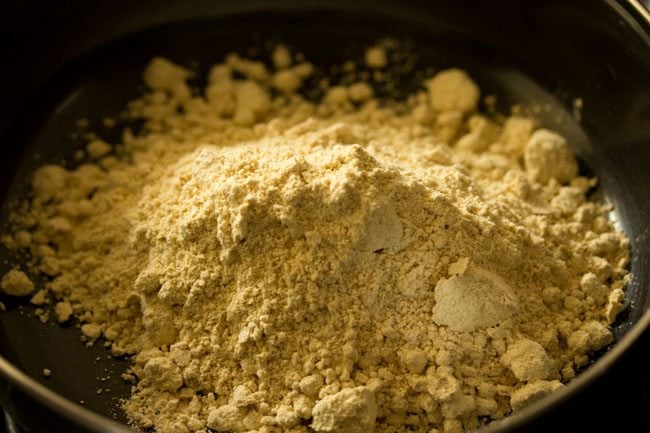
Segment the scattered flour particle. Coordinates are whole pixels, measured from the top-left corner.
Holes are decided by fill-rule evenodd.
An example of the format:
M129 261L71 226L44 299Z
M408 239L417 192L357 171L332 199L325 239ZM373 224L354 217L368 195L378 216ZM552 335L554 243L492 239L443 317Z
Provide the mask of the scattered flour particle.
M250 113L251 118L250 122L245 123L237 122L244 125L254 123L255 121L263 118L267 113L270 107L270 101L269 96L262 86L252 81L248 81L239 84L236 88L235 93L236 109L236 113Z
M5 248L12 251L19 249L19 247L16 242L14 236L10 235L3 235L0 241Z
M296 74L291 70L283 70L276 73L273 77L273 86L281 92L286 94L290 94L296 91L302 84L302 79Z
M47 291L43 290L39 290L30 300L30 304L31 303L35 305L40 305L38 306L45 304L47 301Z
M41 308L37 308L34 312L35 316L43 323L47 323L49 319L49 313L45 310Z
M262 82L268 79L269 73L266 66L263 62L246 59L241 57L235 53L231 53L226 58L226 64L232 68L235 71L252 80Z
M577 98L574 100L573 107L573 115L576 121L579 122L582 120L582 110L584 106L584 102L582 98Z
M144 81L151 89L167 91L174 97L179 100L185 100L192 95L186 81L192 75L189 70L177 65L166 59L161 57L155 57L147 66L143 74Z
M525 149L535 127L534 121L529 118L515 115L508 118L505 123L501 134L497 142L492 145L495 150L518 157L524 154Z
M274 88L287 95L295 93L303 84L304 80L308 78L313 73L313 68L311 64L307 63L303 63L288 69L281 70L274 74L271 81Z
M625 296L623 290L619 289L615 289L610 293L606 307L605 312L606 317L609 324L613 323L620 312L623 308Z
M212 66L208 74L208 80L210 84L216 84L220 83L225 84L232 84L232 76L233 70L229 65L225 64L217 64ZM210 88L210 86L207 87Z
M533 381L538 380L553 379L557 377L557 368L554 363L545 350L539 343L528 339L521 339L509 346L506 352L501 358L503 364L510 368L517 379L524 381Z
M372 98L374 93L373 89L368 83L362 82L358 82L353 84L348 87L348 94L350 99L355 102L363 102Z
M56 303L55 308L55 312L58 322L61 323L68 321L73 313L73 309L70 303L66 301Z
M464 113L472 112L476 110L480 94L479 88L473 80L462 70L453 68L442 71L435 75L427 84L431 105L433 109L440 112L457 111Z
M334 86L329 89L324 98L324 102L328 104L339 105L343 104L349 101L349 93L347 88L343 86Z
M101 335L101 326L98 325L94 323L88 323L81 326L81 330L83 335L93 340L99 338Z
M524 159L526 170L530 177L536 181L543 184L547 183L550 179L554 179L561 183L566 183L578 175L578 168L576 160L574 156L569 149L564 138L557 133L544 129L539 129L532 134L525 148Z
M27 231L23 230L16 232L13 237L17 245L21 248L27 248L31 246L32 242L31 234Z
M380 46L375 46L367 49L365 53L365 62L368 67L378 69L383 68L387 65L388 61L386 51L384 47Z
M47 200L58 194L64 190L68 176L68 172L64 167L57 165L45 165L35 170L32 181L32 185L35 195L42 200Z
M599 322L591 320L586 322L576 331L570 335L567 341L569 348L574 350L579 353L586 353L601 349L613 341L613 337L611 331L605 326Z
M274 65L276 69L284 69L289 67L292 63L292 56L290 50L284 45L277 45L272 53L272 60Z
M89 142L86 146L86 151L89 157L95 159L101 158L111 152L112 148L109 144L104 141L99 139L96 139Z
M26 296L32 293L35 288L34 284L24 272L14 269L5 274L0 281L0 287L5 294L13 296Z
M130 383L134 383L136 380L136 376L130 373L122 373L120 376L124 381Z

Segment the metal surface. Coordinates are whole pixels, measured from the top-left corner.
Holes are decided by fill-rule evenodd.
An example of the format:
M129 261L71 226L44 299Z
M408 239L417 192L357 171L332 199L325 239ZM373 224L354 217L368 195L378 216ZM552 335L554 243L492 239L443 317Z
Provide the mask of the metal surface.
M202 69L232 50L243 51L267 39L283 40L305 52L316 64L324 67L357 53L377 38L387 36L410 40L420 56L419 68L461 66L470 70L486 93L498 94L504 109L514 102L551 104L553 111L544 119L567 136L588 169L600 176L603 190L617 207L620 222L632 240L634 278L629 288L630 304L615 327L618 343L569 386L518 415L493 424L486 431L536 431L531 426L537 419L586 395L595 383L615 365L649 327L650 235L647 217L650 213L650 109L650 25L647 11L634 1L516 2L475 1L470 9L465 2L321 1L155 1L129 2L119 0L106 4L79 3L61 10L54 3L31 2L43 7L22 9L25 2L12 4L11 13L0 18L1 51L17 65L1 71L0 134L4 158L0 163L0 197L5 199L25 193L21 180L43 160L58 160L81 143L68 136L81 116L98 125L103 116L117 112L128 99L138 95L140 71L151 55L163 54L183 64L196 60ZM76 327L43 326L15 303L8 302L9 311L0 315L0 401L30 432L123 432L127 430L107 418L124 419L115 409L117 397L129 394L118 375L128 362L109 358L101 346L89 350L80 343ZM95 379L106 370L112 372L111 395L94 393L100 383ZM570 114L575 97L586 101L580 125ZM20 16L39 30L39 38L34 38ZM54 374L48 379L41 376L42 368L50 368ZM414 80L404 80L404 91L413 90ZM119 39L139 29L145 31ZM101 131L110 138L111 130Z
M20 428L7 413L3 410L5 432L8 433L21 433Z

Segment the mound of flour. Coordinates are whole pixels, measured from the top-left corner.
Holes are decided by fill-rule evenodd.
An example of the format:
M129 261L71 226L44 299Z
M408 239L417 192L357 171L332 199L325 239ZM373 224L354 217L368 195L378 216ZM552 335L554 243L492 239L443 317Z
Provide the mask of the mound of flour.
M330 87L320 103L307 102L297 92L315 71L309 63L295 64L290 51L280 46L273 56L277 70L233 54L211 70L208 86L195 96L186 82L192 73L160 57L153 60L143 75L152 92L129 105L132 114L147 121L146 133L135 137L127 130L116 147L94 139L87 148L88 161L71 170L48 164L35 171L29 209L14 216L14 233L4 238L6 246L31 253L31 267L8 272L0 287L11 296L40 290L41 298L56 302L61 321L76 315L86 343L106 338L115 356L132 355L133 393L122 405L134 425L162 433L251 432L463 432L520 409L560 387L587 363L589 354L611 342L610 323L620 308L629 255L627 239L607 221L608 206L590 201L586 196L595 180L579 176L575 160L562 137L519 115L500 122L478 113L480 90L464 71L453 69L438 73L405 104L380 105L365 82ZM387 55L379 45L366 55L369 68L384 69ZM51 278L43 287L34 287L27 275L40 273Z

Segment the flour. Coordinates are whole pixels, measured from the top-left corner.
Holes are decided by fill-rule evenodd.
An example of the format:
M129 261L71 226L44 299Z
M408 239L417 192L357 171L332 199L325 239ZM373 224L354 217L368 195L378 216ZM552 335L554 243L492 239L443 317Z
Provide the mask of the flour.
M50 280L35 287L25 272L11 269L1 281L3 292L21 297L39 289L55 300L55 317L62 323L76 316L87 345L105 337L115 356L131 355L133 364L125 379L136 380L131 397L122 404L133 425L162 432L322 432L333 433L421 431L447 433L469 431L521 409L557 389L587 363L590 354L612 342L608 326L622 307L629 255L628 240L605 219L610 207L587 199L595 180L581 177L564 138L518 115L501 122L478 113L481 91L466 72L456 69L438 72L408 102L380 105L370 82L359 80L326 88L322 102L309 102L297 93L316 71L281 45L271 54L275 68L233 54L211 69L203 94L193 94L187 81L192 72L161 58L153 59L143 75L152 92L128 105L132 116L146 120L145 134L135 136L125 129L119 149L129 157L112 156L114 146L97 139L86 148L93 161L71 169L47 164L33 173L33 195L27 211L16 215L14 234L5 238L5 246L30 253L29 275L45 274ZM386 69L386 51L377 45L365 53L365 62L372 69Z
M386 67L388 63L386 48L380 45L379 45L368 48L365 53L365 63L368 67L376 69L380 69Z
M436 302L432 312L432 319L436 324L448 326L450 330L467 332L500 324L514 315L519 309L519 301L517 296L504 280L494 273L473 266L447 279L441 278L435 287L434 297ZM452 264L450 268L450 273L456 271Z
M34 291L35 287L33 283L26 274L22 271L14 269L5 274L0 281L0 287L5 294L15 296L25 296L30 294Z
M357 387L344 389L334 394L321 399L314 407L312 412L313 418L312 427L315 431L320 432L363 433L374 430L377 412L374 393L366 387Z

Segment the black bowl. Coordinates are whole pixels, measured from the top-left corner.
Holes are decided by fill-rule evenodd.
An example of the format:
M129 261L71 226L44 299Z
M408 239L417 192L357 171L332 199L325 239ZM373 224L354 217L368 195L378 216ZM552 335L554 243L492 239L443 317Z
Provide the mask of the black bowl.
M0 72L0 142L3 152L0 193L4 202L25 192L23 180L43 161L59 161L82 143L69 135L81 117L100 129L101 117L118 112L126 101L140 94L140 71L151 56L162 54L182 63L196 62L201 69L221 59L228 51L243 51L266 40L283 41L306 53L315 64L325 66L362 53L364 48L379 38L388 36L407 41L419 55L418 68L460 66L469 70L485 92L499 95L502 110L514 102L550 104L552 111L541 118L568 137L585 168L600 177L602 189L617 208L616 218L631 240L633 280L628 288L628 306L614 327L617 343L569 386L519 414L493 424L485 431L571 431L610 426L620 431L650 431L647 415L647 360L650 295L650 83L650 14L635 1L553 1L537 2L477 0L473 1L319 1L155 0L98 2L7 1L0 12L0 52L5 60ZM128 396L128 387L118 378L129 362L111 358L100 346L90 350L81 345L76 327L43 326L30 316L29 308L11 302L0 318L0 402L29 432L123 432L125 427L108 420L125 421L116 406L118 398ZM571 114L576 97L584 101L580 122ZM404 80L402 91L413 90L415 80ZM46 380L41 369L49 368L55 373ZM108 383L95 380L111 371ZM616 384L623 377L638 385ZM607 412L620 414L609 424ZM96 395L99 385L112 391Z

